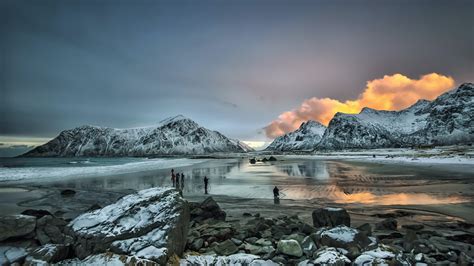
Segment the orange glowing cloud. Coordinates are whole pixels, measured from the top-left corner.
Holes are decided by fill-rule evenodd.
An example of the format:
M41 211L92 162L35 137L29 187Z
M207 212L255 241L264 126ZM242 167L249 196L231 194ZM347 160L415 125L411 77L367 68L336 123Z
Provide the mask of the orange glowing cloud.
M409 107L421 99L432 100L441 94L453 88L456 83L453 78L435 73L431 73L420 77L419 79L411 79L401 74L387 75L380 79L368 81L366 87L356 100L341 101L329 98L318 98L314 97L306 100L296 109L282 113L278 118L270 123L265 129L266 135L271 138L274 138L295 130L304 122L310 120L316 120L327 126L337 112L348 113L359 113L363 107L368 107L380 110L400 110Z

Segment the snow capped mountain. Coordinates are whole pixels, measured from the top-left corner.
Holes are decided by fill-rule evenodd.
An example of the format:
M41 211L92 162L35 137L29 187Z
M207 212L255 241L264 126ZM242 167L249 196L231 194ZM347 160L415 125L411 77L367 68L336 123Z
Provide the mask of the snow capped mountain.
M474 141L474 84L466 83L451 91L440 96L432 102L421 100L409 108L399 111L380 111L368 108L364 108L359 114L349 114L337 113L330 122L320 142L317 146L318 149L372 148L393 147L405 147L423 145L444 145L470 142Z
M63 131L55 138L49 142L26 153L22 156L42 157L41 156L61 157L84 156L137 156L160 155L191 154L205 154L217 152L246 152L243 148L217 131L212 131L202 127L192 120L180 115L178 116L169 118L162 121L156 126L148 127L121 129L93 126L83 126L68 130Z
M318 122L310 120L301 124L299 128L293 132L288 133L275 139L265 150L278 151L308 150L312 150L320 141L326 129L326 127Z
M311 121L304 123L295 131L277 138L270 144L266 150L275 151L296 151L320 149L342 149L361 148L365 149L391 147L405 147L431 145L446 145L468 143L474 142L474 83L465 83L455 89L441 95L433 101L420 100L409 108L399 111L387 111L363 108L359 114L351 114L337 113L326 128L317 122Z
M237 139L230 139L230 141L241 148L246 152L252 152L256 150L254 149L245 143Z

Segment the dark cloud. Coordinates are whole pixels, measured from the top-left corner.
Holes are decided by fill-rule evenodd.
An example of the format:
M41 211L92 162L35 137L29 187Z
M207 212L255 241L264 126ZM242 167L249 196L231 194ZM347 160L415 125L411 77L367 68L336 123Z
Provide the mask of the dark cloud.
M123 1L67 1L53 0L39 1L5 0L0 2L0 108L0 135L53 137L63 129L85 124L124 127L151 125L166 117L181 114L188 116L207 127L240 139L266 138L257 132L284 111L293 109L305 99L330 97L341 101L357 98L366 81L397 73L412 77L434 72L453 77L457 83L474 80L474 32L471 19L474 1L292 1L199 1Z

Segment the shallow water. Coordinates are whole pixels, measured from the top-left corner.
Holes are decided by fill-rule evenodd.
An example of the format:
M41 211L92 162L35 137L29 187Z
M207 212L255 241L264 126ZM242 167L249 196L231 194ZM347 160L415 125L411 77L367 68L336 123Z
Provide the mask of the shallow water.
M272 199L272 188L278 185L283 199L311 200L318 202L331 202L349 204L376 205L420 205L474 202L474 178L470 166L457 166L441 165L436 166L381 164L315 159L298 159L292 158L273 162L249 164L247 159L213 159L199 160L183 159L186 164L180 164L173 160L165 161L157 159L155 168L150 160L143 163L143 159L132 159L133 171L120 172L115 169L127 169L123 162L109 161L113 159L93 159L92 162L112 166L114 170L107 175L107 170L99 171L94 176L94 171L86 171L88 175L83 175L82 166L66 166L74 171L63 178L57 176L53 166L49 166L55 176L51 178L47 177L48 168L44 167L41 179L30 179L21 181L23 186L48 186L86 190L124 190L129 189L138 190L156 186L171 186L170 169L166 166L167 161L171 166L184 165L174 170L185 174L184 185L182 189L185 196L201 195L204 191L203 177L207 176L210 180L209 190L211 195L223 195L250 198ZM16 169L28 168L28 162L23 161L21 167L9 166ZM0 183L0 186L12 185L11 181L7 183ZM58 163L65 163L59 159ZM0 190L0 194L7 192Z

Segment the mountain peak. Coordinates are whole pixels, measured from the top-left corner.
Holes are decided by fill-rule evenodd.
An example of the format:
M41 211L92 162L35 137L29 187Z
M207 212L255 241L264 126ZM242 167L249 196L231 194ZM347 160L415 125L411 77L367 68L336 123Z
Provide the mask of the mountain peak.
M188 120L192 121L191 119L184 116L180 114L178 115L164 119L165 120L160 121L160 124L165 125L163 124L168 124L174 122L184 120Z

